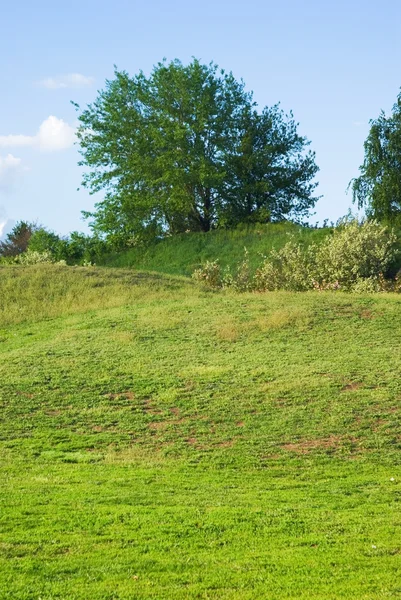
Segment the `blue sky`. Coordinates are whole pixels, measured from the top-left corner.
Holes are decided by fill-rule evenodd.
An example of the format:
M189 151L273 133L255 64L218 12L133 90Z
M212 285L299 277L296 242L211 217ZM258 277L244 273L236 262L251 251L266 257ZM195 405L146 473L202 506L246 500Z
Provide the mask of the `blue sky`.
M22 0L2 6L0 46L1 84L0 109L0 225L21 219L36 220L61 234L74 230L87 230L79 211L91 209L95 200L84 191L78 191L81 175L78 150L73 144L76 114L69 100L75 100L82 106L95 99L96 93L113 74L113 64L134 74L140 69L149 72L154 64L163 58L189 61L193 55L205 62L213 61L243 79L261 107L280 101L284 110L293 110L300 132L310 138L320 170L318 191L323 197L316 206L316 215L311 220L335 220L346 213L352 200L345 192L349 180L356 175L363 158L363 143L367 135L369 119L377 117L382 108L389 113L401 86L401 2L397 0L365 1L355 0L328 2L313 0L262 1L210 0L195 2L181 0L115 1L71 0L64 3Z

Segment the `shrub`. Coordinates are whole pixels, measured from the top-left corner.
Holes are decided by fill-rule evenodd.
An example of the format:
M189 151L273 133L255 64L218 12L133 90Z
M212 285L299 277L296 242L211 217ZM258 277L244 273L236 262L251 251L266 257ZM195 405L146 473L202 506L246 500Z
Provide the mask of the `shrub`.
M244 260L239 264L235 276L229 271L222 274L218 261L209 261L194 273L194 278L205 283L210 287L232 287L238 291L247 291L252 290L263 291L286 290L290 291L323 290L339 290L359 292L401 291L401 276L394 279L385 279L397 256L397 239L394 233L373 220L360 223L355 219L342 224L319 245L315 243L305 247L293 239L278 250L273 249L253 275L250 270L248 254L246 250Z
M367 277L369 278L359 278L353 285L349 290L355 293L375 293L385 291L385 287L381 278Z
M315 267L315 244L305 248L291 240L279 250L274 249L257 270L254 279L254 288L260 291L289 290L298 291L304 291L313 287Z
M248 250L244 247L244 257L242 261L238 264L235 276L231 276L230 270L227 270L223 278L223 286L228 287L232 286L236 291L241 292L249 291L253 288L254 284L252 276L251 271L249 260L249 255Z
M28 246L28 250L34 252L40 253L44 253L48 252L57 260L60 241L60 237L56 234L54 232L50 231L43 227L39 227L32 234L29 240Z
M36 251L29 250L15 258L15 262L22 265L31 265L47 263L47 264L51 264L55 262L52 255L49 251L40 252Z
M382 274L386 274L389 268L394 261L397 253L396 235L385 226L381 225L375 221L367 221L361 224L356 219L341 226L334 231L333 236L324 241L317 250L317 264L316 281L320 283L326 281L331 283L338 282L340 288L346 290L352 289L361 279L370 279L373 286L373 280L378 280Z
M216 259L215 261L206 261L206 263L199 268L195 270L192 276L195 281L202 283L208 287L215 288L222 287L222 271L219 263Z

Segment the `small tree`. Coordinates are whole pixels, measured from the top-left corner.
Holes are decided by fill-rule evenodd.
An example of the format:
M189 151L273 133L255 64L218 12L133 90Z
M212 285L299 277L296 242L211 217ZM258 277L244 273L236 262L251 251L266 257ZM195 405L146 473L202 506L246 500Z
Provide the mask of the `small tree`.
M44 253L48 252L56 259L61 258L58 256L60 244L60 237L54 232L50 231L43 227L40 227L33 231L28 243L28 248L31 252Z
M0 256L9 257L17 256L27 250L30 239L33 233L37 228L37 224L24 221L19 221L7 235L5 240L0 243Z
M366 207L368 215L378 220L393 221L401 217L401 92L400 92L390 117L386 117L385 113L382 111L376 120L372 120L369 134L364 144L365 154L364 161L360 168L361 175L350 182L353 195L353 201L357 203L359 208Z

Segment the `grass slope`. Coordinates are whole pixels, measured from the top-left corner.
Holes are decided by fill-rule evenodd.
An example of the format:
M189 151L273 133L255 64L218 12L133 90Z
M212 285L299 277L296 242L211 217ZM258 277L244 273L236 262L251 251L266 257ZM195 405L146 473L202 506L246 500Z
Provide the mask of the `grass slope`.
M133 267L137 269L180 275L191 275L195 269L208 260L219 260L222 265L234 268L243 259L245 247L249 252L251 265L255 268L261 263L261 256L268 254L273 247L280 248L293 236L296 240L305 243L320 242L332 229L310 229L291 223L277 223L244 227L233 230L217 230L206 233L190 233L173 236L144 248L135 248L103 257L97 262L102 265L118 267Z
M243 295L207 292L182 279L112 270L45 267L0 268L0 445L1 467L0 506L0 598L9 600L50 599L94 600L129 599L379 599L401 597L400 570L401 537L400 384L401 298L394 295L360 296L326 293Z

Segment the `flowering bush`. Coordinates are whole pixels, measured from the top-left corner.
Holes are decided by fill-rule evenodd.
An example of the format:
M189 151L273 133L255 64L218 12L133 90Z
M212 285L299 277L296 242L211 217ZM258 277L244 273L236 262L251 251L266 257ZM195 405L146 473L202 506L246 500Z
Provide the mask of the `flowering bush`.
M362 279L369 279L372 286L374 280L379 280L380 276L386 272L396 257L397 249L396 244L397 240L394 232L374 221L367 221L361 224L356 219L334 230L333 237L328 238L317 250L317 264L316 281L320 283L324 281L332 283L337 281L341 289L351 289Z
M382 290L385 282L383 275L395 259L397 251L395 234L373 220L360 224L356 219L339 227L320 245L313 244L305 248L291 241L278 251L273 251L257 271L255 275L255 288L259 290L284 290L301 291L311 289L325 290L368 291L372 292Z
M49 251L37 252L39 251L33 251L28 249L25 253L18 255L14 260L17 264L26 265L46 264L50 264L67 265L66 261L62 260L56 262L51 252Z
M305 247L291 240L279 250L274 250L266 257L253 275L250 270L247 250L243 261L239 264L236 274L232 275L229 270L222 274L218 261L208 262L194 273L194 278L205 283L211 287L232 287L238 291L263 291L286 290L291 291L322 290L340 290L358 292L401 291L401 275L394 280L386 279L385 275L397 257L397 240L394 232L374 221L359 223L356 219L340 225L330 237L326 238L320 245L314 244Z
M289 290L294 291L304 291L313 287L314 281L314 273L316 269L315 260L315 245L305 248L291 240L284 247L279 250L273 250L257 270L254 277L254 288L259 291Z
M18 264L27 265L32 265L44 263L48 263L49 264L54 263L53 257L50 251L45 251L41 252L29 250L24 253L19 255L15 260Z
M222 287L222 270L219 263L216 259L215 261L208 261L200 268L195 270L192 276L195 281L205 284L208 287L215 288Z

